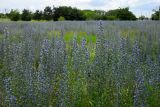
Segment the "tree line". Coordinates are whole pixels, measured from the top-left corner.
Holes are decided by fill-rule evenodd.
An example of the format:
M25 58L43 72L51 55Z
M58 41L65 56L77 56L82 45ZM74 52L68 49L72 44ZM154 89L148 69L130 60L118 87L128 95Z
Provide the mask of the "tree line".
M23 9L22 13L15 9L13 9L8 13L4 14L2 13L0 14L0 18L2 17L6 17L12 20L13 21L17 21L21 20L24 21L39 20L37 21L44 20L51 21L51 20L55 21L70 20L137 20L136 16L130 11L128 7L124 8L120 8L112 10L106 11L108 12L101 10L82 10L75 8L65 6L55 7L46 6L44 9L45 10L37 10L34 12L31 11L27 9ZM151 19L154 20L159 20L160 14L160 8L157 12L156 10L154 14L153 13ZM139 17L140 20L148 19L147 17L143 16Z
M33 12L28 9L23 9L21 13L17 10L15 8L15 10L13 9L8 13L4 15L5 14L1 14L1 16L5 16L13 21L17 21L21 20L23 21L40 20L45 20L49 21L54 20L54 21L63 20L86 20L86 18L81 10L78 10L80 9L65 6L57 7L53 7L53 8L49 6L45 7L43 11L41 10L37 10L34 12Z

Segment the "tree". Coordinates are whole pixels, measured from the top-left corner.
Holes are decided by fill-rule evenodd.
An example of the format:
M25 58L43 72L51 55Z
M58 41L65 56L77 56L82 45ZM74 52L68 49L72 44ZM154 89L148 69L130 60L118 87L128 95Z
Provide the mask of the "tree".
M149 18L144 16L144 15L141 16L137 19L142 20L149 20Z
M121 20L136 20L136 16L130 11L129 10L128 6L127 8L124 8L118 9L118 12L117 17Z
M32 17L32 14L29 10L25 9L22 11L21 20L26 21L31 21Z
M33 19L36 20L42 20L43 18L43 12L38 10L36 10L36 11L33 15Z
M153 12L151 19L154 20L160 20L160 8L159 6L159 10L154 10L154 14Z
M112 19L114 16L114 19L125 20L136 20L136 16L130 11L129 12L129 8L127 6L126 8L122 8L108 11L106 14L106 16L112 16Z
M72 8L71 11L70 16L71 14L70 20L86 20L86 18L81 10L80 10L76 8Z
M96 18L95 19L96 15L96 12L91 10L82 10L83 13L86 18L86 20L95 20Z
M53 12L50 6L46 6L48 7L45 7L44 12L43 16L44 14L44 19L47 20L52 20L53 14Z
M18 10L14 10L12 9L9 14L9 18L13 21L18 21L20 18L20 14Z
M56 22L60 16L62 16L67 20L85 20L86 19L82 11L75 8L73 8L65 6L60 6L62 7L54 8L54 17L53 17Z

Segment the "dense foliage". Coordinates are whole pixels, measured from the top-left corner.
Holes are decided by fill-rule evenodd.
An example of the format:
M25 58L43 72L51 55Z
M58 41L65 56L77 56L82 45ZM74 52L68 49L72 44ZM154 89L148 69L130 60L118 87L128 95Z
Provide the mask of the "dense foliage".
M58 21L58 19L63 17L66 20L137 20L136 16L129 10L129 7L124 8L120 8L112 10L107 11L99 10L82 10L75 8L65 6L55 7L53 5L53 8L49 6L47 6L43 11L41 10L37 10L34 12L32 12L29 10L24 9L21 15L18 10L14 10L12 9L9 13L3 14L5 13L0 13L0 18L9 18L13 21L24 20L22 21L39 20L37 21L43 20L52 21L50 20ZM151 17L151 21L152 20L160 20L160 7L159 10L154 10L154 12ZM150 18L147 17L143 15L139 17L138 20L149 20Z
M21 19L23 21L31 21L32 17L31 11L26 9L25 8L22 12Z
M53 15L53 11L51 7L47 6L48 7L45 7L44 12L43 16L44 14L44 19L47 20L52 20L53 18L52 19Z
M58 21L65 21L65 18L61 16L58 18Z
M122 22L115 21L103 22L105 21L97 22L92 21L84 22L69 22L62 21L64 22L37 22L33 23L27 22L20 22L0 23L0 106L3 107L43 107L41 106L48 107L159 107L160 105L160 60L160 22L147 21L141 22L128 21Z
M118 11L117 15L116 15L118 19L123 20L136 20L136 16L131 12L130 13L129 8L124 8L116 10Z
M36 10L36 11L33 15L33 20L40 20L44 19L43 16L43 12L42 11Z
M122 8L108 11L103 17L105 18L103 19L109 20L110 18L114 20L116 19L119 20L136 20L136 16L131 12L130 12L128 7L126 8Z
M11 10L10 14L9 15L9 16L12 21L16 21L20 20L20 14L18 10Z
M85 20L86 19L82 12L79 10L75 8L63 6L56 8L54 8L54 12L53 15L54 13L53 18L56 22L57 21L59 17L63 16L66 20Z
M82 10L75 8L65 6L55 7L53 5L53 8L49 6L47 6L43 11L39 10L34 11L36 12L31 12L30 10L24 9L22 12L21 16L21 20L26 21L30 21L31 19L36 20L45 20L50 21L52 20L57 21L60 17L64 17L65 20L136 20L136 17L131 11L130 12L128 7L126 8L121 8L113 10L106 11L98 10L93 10L95 11L89 10ZM9 17L12 21L12 17L14 17L19 14L17 10L12 10L10 13L10 17ZM19 17L15 21L20 20ZM13 13L14 11L14 15ZM7 14L6 15L7 17Z
M152 15L151 19L154 20L160 20L160 8L159 6L159 10L155 10L153 14Z

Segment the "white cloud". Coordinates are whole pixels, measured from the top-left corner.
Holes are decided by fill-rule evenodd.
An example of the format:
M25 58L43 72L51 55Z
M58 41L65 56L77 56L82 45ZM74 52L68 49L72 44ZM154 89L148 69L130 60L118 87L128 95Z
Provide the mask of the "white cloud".
M157 8L160 4L160 0L0 0L1 1L0 6L0 10L3 11L5 9L18 9L22 10L23 8L32 9L30 10L42 9L46 6L54 6L69 6L76 7L82 9L92 9L108 10L117 8L122 7L130 7L130 8L138 17L141 14L145 13L149 14L147 16L151 15L152 9ZM150 8L150 12L149 10ZM142 7L144 8L141 8Z

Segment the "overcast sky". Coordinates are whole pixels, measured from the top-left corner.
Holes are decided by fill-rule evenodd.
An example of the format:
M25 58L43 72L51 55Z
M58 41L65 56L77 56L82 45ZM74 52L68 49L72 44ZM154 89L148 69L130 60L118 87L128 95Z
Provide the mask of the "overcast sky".
M143 15L148 16L150 17L153 12L151 11L154 9L158 9L158 7L160 4L160 0L0 0L0 12L4 11L6 8L8 12L11 9L17 9L21 10L25 8L28 9L32 10L41 9L41 10L44 9L45 6L69 6L76 7L80 9L93 9L91 10L97 9L104 10L106 11L111 9L115 9L121 7L130 7L130 10L137 16Z

